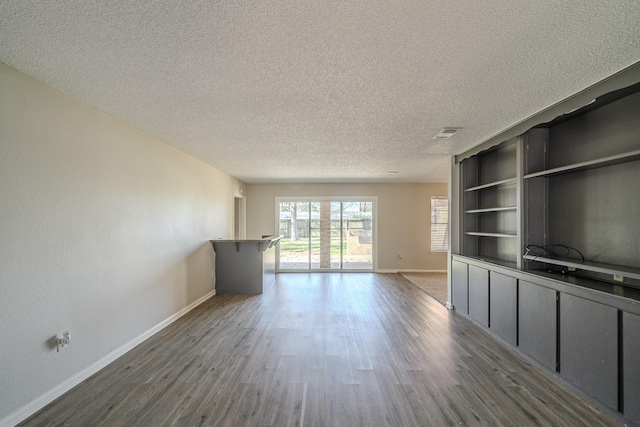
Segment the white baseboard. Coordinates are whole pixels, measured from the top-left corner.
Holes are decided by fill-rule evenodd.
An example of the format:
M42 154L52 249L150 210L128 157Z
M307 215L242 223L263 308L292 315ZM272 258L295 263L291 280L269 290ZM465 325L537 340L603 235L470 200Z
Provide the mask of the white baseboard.
M447 270L434 270L412 269L378 269L374 271L377 273L385 274L400 273L447 273Z
M26 419L80 383L129 351L144 341L181 317L216 294L214 290L205 295L182 309L176 313L119 348L113 351L100 360L77 373L47 392L32 401L6 417L0 420L0 427L12 427Z
M375 271L377 273L383 274L406 273L445 273L448 271L446 270L416 270L406 269L404 268L400 270L396 269L384 268L380 268Z
M397 272L401 274L404 273L447 273L447 270L430 270L412 269L402 269Z

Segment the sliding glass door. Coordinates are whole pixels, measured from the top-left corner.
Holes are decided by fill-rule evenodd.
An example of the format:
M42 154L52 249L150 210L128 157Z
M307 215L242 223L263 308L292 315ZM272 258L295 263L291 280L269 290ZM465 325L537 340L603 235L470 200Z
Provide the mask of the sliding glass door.
M373 270L374 242L374 199L341 200L331 199L324 200L310 199L277 199L278 210L277 215L279 233L282 238L278 250L278 271L286 271Z

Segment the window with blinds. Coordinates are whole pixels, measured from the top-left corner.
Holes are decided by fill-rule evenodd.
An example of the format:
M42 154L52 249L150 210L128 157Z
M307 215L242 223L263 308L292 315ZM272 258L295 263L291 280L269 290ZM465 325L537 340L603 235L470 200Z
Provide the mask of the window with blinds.
M431 199L430 210L431 208L431 252L448 252L448 238L449 234L448 217L448 197L433 196Z

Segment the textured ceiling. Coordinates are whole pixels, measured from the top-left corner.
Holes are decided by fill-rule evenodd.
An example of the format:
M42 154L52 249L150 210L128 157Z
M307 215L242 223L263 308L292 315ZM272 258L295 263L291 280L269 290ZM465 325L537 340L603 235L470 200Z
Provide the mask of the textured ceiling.
M137 1L1 0L0 5L0 61L112 115L244 181L249 182L446 182L448 157L473 146L517 122L640 60L640 1L490 0L475 3L464 0L246 1L178 0ZM448 141L435 141L431 138L446 125L465 128Z

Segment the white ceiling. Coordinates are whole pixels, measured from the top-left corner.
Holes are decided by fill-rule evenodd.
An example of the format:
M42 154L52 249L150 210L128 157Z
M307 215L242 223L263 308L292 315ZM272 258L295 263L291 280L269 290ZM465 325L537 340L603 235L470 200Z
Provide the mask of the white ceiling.
M173 0L141 1L1 0L0 5L0 61L112 115L248 183L275 182L446 182L448 156L468 149L517 122L565 98L640 60L640 0L537 0L412 0L381 1L291 0L253 1ZM448 141L435 141L431 138L446 125L465 128Z

